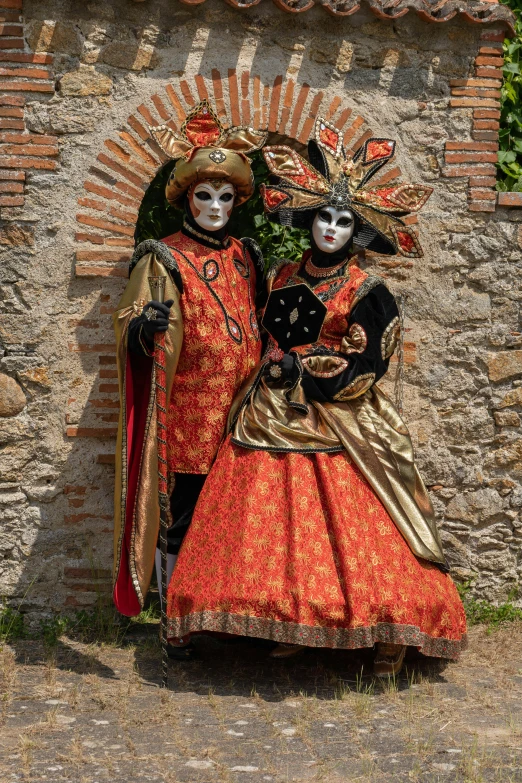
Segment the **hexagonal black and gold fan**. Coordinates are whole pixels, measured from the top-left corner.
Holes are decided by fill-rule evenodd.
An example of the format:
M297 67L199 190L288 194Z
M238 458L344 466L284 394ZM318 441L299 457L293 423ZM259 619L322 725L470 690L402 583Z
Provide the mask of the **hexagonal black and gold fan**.
M292 348L317 342L327 312L327 308L305 283L273 290L269 297L262 320L262 325L278 344L279 348L286 353Z

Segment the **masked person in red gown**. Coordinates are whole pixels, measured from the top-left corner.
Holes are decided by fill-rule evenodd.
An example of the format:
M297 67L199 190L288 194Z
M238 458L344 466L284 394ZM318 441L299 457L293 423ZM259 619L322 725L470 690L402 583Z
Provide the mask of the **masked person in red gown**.
M444 558L430 500L415 465L410 434L393 404L378 386L396 346L400 327L397 305L384 281L359 269L353 244L383 254L422 255L417 236L402 218L424 205L432 190L419 185L370 183L376 174L394 156L394 141L369 138L353 157L346 154L337 128L319 119L309 146L309 162L286 146L265 147L264 154L274 182L262 193L268 215L286 225L310 227L312 244L300 263L281 261L268 274L269 297L264 324L270 311L273 336L279 321L278 345L272 337L265 355L234 402L229 419L229 432L202 492L168 592L169 635L176 637L200 631L220 631L278 641L271 655L284 658L307 646L351 649L377 646L373 670L380 676L397 674L409 645L427 655L456 660L465 644L465 613ZM319 309L327 311L312 340L305 345L292 334L312 332Z
M116 459L114 600L119 612L131 616L141 612L154 566L159 567L157 545L159 522L156 419L154 403L153 360L155 332L166 332L167 392L167 438L170 505L170 527L168 533L168 571L170 575L198 497L222 439L231 402L247 376L259 360L261 346L254 305L256 272L247 245L255 252L255 244L228 237L227 225L233 208L249 199L255 187L247 153L259 148L267 135L247 127L225 130L207 102L203 101L189 113L178 136L166 125L151 130L168 157L178 160L165 189L169 203L186 211L182 230L160 241L147 240L138 246L130 263L130 279L114 317L117 341L121 410ZM148 276L166 276L165 302L151 301Z

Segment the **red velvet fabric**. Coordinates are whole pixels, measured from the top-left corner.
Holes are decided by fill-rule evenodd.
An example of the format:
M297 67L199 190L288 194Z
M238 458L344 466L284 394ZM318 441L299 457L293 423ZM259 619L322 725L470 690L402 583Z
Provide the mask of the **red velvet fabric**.
M127 616L135 616L141 612L141 606L133 584L130 569L130 553L132 524L139 478L141 457L143 445L148 406L150 397L153 360L148 357L128 354L126 370L126 427L127 449L127 495L125 527L121 541L120 562L113 594L114 603L120 613Z

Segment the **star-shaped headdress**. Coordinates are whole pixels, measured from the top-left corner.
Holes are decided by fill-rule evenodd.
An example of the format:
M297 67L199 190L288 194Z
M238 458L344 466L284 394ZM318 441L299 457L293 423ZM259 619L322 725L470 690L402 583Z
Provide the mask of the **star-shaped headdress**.
M352 156L344 149L340 131L324 119L318 118L315 125L314 134L308 145L309 162L288 146L279 145L264 147L263 154L274 181L273 185L261 186L264 205L268 216L290 226L309 226L317 210L326 206L332 206L339 210L351 209L357 217L357 228L353 238L355 244L381 254L420 257L423 253L416 233L402 219L410 213L420 210L432 193L432 188L426 186L396 183L371 186L371 181L377 172L395 156L395 141L384 138L369 138Z

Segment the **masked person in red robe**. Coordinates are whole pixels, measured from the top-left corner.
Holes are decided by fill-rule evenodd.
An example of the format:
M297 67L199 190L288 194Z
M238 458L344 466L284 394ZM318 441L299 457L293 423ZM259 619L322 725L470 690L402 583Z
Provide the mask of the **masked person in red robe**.
M265 355L234 402L229 420L229 432L202 492L168 592L169 634L174 637L202 631L221 631L277 641L273 656L286 657L308 646L352 649L377 646L373 672L381 677L399 673L408 644L431 656L456 659L465 644L465 613L444 558L430 500L415 465L411 437L396 408L378 386L396 346L400 327L398 308L383 279L360 270L352 245L383 254L401 254L410 258L422 256L417 236L402 218L424 205L432 189L409 184L371 184L376 174L394 155L395 143L387 139L368 139L353 157L345 152L339 131L320 119L309 145L309 162L286 146L265 147L264 154L274 181L263 193L267 214L285 225L310 227L312 244L300 263L281 261L268 274L269 297L263 321L272 336Z
M255 311L255 268L246 244L227 235L227 224L233 208L250 198L254 189L252 170L246 153L259 148L267 135L247 127L225 130L207 102L203 101L189 113L178 136L167 126L151 129L158 143L171 158L178 160L165 189L169 203L186 211L182 230L160 241L147 240L138 246L130 263L130 279L114 317L117 342L121 410L116 458L114 603L120 612L131 617L141 611L158 554L157 545L159 523L156 415L154 404L153 359L155 332L165 332L167 380L167 437L170 510L168 537L168 570L170 574L199 494L224 434L227 415L234 396L260 357L260 340ZM148 276L166 276L165 302L151 301ZM255 251L255 242L248 246Z

